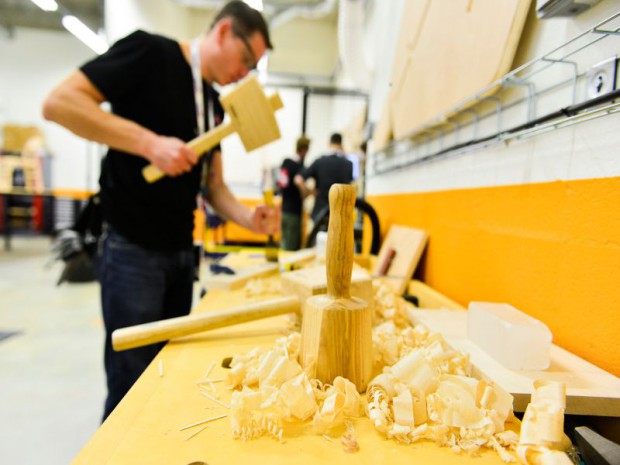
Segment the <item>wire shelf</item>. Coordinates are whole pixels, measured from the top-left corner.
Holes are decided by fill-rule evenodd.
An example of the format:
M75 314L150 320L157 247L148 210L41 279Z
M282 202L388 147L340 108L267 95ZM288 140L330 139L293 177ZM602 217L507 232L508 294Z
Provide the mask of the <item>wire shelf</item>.
M616 113L620 110L619 105L613 102L620 96L616 90L602 96L578 102L579 87L587 75L588 70L596 64L588 61L594 46L605 40L615 40L620 47L620 10L595 26L541 56L522 65L457 104L399 140L391 142L387 147L372 154L369 176L375 176L440 157L468 152L513 139L519 139ZM562 103L560 109L540 115L540 100L553 96L555 101L560 94ZM505 117L509 112L512 119L522 121L517 126L505 127ZM482 135L483 125L491 134ZM614 65L617 69L617 56Z

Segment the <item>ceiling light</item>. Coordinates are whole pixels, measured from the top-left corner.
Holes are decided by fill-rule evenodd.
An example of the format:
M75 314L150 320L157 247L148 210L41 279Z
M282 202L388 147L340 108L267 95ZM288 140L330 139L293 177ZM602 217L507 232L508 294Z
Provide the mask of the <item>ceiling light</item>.
M32 2L45 11L57 11L58 9L58 5L55 0L31 0Z
M77 17L70 15L66 15L62 17L62 22L63 26L77 38L94 51L100 55L106 52L109 48L108 44L103 39L90 29L81 21Z

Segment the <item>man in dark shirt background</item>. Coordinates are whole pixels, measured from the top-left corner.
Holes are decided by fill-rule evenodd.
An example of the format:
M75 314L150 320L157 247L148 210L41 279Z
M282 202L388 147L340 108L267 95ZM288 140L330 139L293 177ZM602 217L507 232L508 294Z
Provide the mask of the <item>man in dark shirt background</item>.
M296 153L293 157L287 158L282 162L278 176L278 184L282 198L281 242L281 247L285 250L295 251L299 249L301 245L303 200L302 193L299 188L294 182L295 176L304 168L303 163L309 148L310 140L303 135L297 140L296 147Z
M333 133L330 138L330 152L314 161L309 167L303 169L295 178L295 183L299 188L303 194L309 192L305 185L305 181L311 178L315 179L315 203L311 215L312 220L316 222L319 214L325 207L329 205L329 190L333 184L350 184L353 180L353 164L345 158L345 154L342 145L342 137L340 133Z

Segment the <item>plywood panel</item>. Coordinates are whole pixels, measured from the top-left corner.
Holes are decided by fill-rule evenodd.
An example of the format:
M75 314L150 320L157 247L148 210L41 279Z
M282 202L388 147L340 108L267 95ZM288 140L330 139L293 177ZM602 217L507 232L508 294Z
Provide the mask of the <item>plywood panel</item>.
M419 262L428 239L428 234L424 231L420 229L396 225L392 225L382 245L372 275L378 279L384 277L384 281L397 294L402 295L407 288L409 282Z
M400 38L393 70L392 116L394 136L399 139L418 130L426 123L447 111L451 107L484 88L509 71L521 34L531 0L436 0L432 2L415 2L410 0L405 8Z

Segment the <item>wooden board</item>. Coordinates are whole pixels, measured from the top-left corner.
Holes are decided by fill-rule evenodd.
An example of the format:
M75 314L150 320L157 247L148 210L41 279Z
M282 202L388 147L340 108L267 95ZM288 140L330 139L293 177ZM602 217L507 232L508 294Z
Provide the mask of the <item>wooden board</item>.
M404 226L392 225L381 247L372 275L378 279L382 276L385 276L384 282L391 287L397 294L402 295L405 291L422 255L424 249L428 240L428 234L423 230ZM386 262L393 253L393 256L388 266ZM388 268L383 272L384 268Z
M424 124L444 113L457 104L491 84L509 71L518 45L531 0L453 0L415 1L409 0L405 5L392 73L393 88L391 106L394 137L398 139L420 130Z
M230 290L237 289L245 285L249 280L253 279L266 277L274 274L279 271L279 265L276 263L261 263L241 268L235 269L236 274L232 275L222 274L210 275L204 280L205 285L208 290L215 289L225 289Z
M542 371L509 370L486 353L467 338L467 311L453 310L417 309L409 312L410 319L415 324L421 324L433 331L441 333L449 345L456 349L469 353L473 376L493 381L514 396L514 410L520 412L524 411L529 402L535 380L540 379L559 381L566 383L567 392L566 413L571 414L620 417L620 379L554 344L551 349L551 365L549 369Z
M316 253L315 249L302 249L297 251L288 253L283 253L280 258L279 262L283 270L294 270L303 265L311 262L316 259Z
M249 152L268 143L279 139L281 135L274 112L283 106L279 96L273 96L268 99L255 76L250 76L243 81L228 94L219 99L227 114L231 115L235 128L244 146L245 150Z
M307 268L281 274L281 285L283 293L287 295L294 295L303 299L315 295L326 294L327 290L326 279L326 266L319 266L317 267ZM371 279L367 272L361 269L357 268L352 270L350 291L352 296L358 297L366 302L373 308L374 298Z

